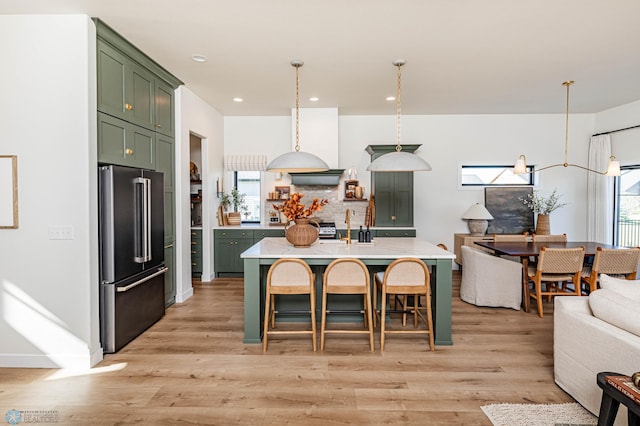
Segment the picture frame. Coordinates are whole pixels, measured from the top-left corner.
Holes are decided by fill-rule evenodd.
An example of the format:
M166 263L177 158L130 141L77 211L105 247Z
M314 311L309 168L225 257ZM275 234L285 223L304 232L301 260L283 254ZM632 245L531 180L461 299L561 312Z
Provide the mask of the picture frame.
M489 225L487 230L487 234L521 234L525 232L531 233L534 228L534 214L532 210L524 204L520 198L524 198L533 193L533 187L485 187L485 207L495 219L489 221Z
M275 190L279 195L279 199L288 199L290 196L290 186L275 186Z
M14 229L18 228L18 192L17 155L0 155L0 229Z

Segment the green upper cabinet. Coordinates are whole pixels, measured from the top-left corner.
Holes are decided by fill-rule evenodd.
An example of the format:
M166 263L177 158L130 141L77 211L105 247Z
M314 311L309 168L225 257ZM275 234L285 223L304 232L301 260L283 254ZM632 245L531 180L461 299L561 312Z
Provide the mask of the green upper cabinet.
M375 227L413 227L414 219L413 214L414 204L413 195L414 191L413 186L413 172L372 172L372 193L375 197ZM372 161L382 155L396 150L396 145L370 145L365 149L371 156ZM403 152L404 151L413 153L420 145L402 145Z
M98 112L98 161L107 164L114 164L126 166L142 168L151 170L155 169L155 154L156 146L155 141L156 133L147 129L133 125L127 122L103 113Z
M163 81L159 79L155 79L155 114L155 125L156 131L168 136L174 137L175 127L173 110L174 112L174 89Z
M98 40L97 48L98 88L98 110L146 128L155 131L154 111L155 91L153 74L105 42Z

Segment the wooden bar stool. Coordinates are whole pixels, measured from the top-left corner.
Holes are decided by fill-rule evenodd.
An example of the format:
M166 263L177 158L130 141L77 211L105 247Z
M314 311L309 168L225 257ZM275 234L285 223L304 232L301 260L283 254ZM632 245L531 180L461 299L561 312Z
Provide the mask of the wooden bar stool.
M264 325L263 340L263 351L267 352L268 342L268 336L278 334L312 334L312 339L313 351L316 352L316 322L315 311L316 307L315 290L315 276L307 263L299 259L285 258L276 261L268 270L265 303ZM278 313L275 304L275 295L299 295L308 293L310 301L311 330L273 330L275 327L275 318Z
M322 315L321 322L321 350L324 350L325 340L325 334L369 334L369 340L370 350L374 351L374 341L372 317L372 310L370 290L370 275L367 267L363 262L358 259L350 258L341 258L333 261L328 265L323 275ZM358 312L364 315L363 322L367 330L341 329L334 328L326 329L326 320L327 314L340 313L347 313L349 312L328 309L328 294L355 295L363 295L363 309Z
M383 273L376 273L375 278L374 305L377 310L377 290L381 289L381 309L380 314L381 336L381 351L384 351L385 339L386 334L427 334L430 350L435 351L431 304L430 273L428 268L420 259L412 258L401 258L392 262ZM404 306L400 312L414 314L414 330L403 329L399 330L386 330L387 295L413 296L413 307ZM426 329L418 329L418 318L423 319ZM424 307L420 308L420 296L424 296ZM423 316L421 309L425 311ZM376 321L374 317L374 326Z

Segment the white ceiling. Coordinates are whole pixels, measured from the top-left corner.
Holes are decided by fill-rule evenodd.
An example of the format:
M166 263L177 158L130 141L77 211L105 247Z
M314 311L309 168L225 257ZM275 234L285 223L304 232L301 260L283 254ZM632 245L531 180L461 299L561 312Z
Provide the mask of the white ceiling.
M561 113L565 108L565 90L560 83L573 78L570 109L572 113L593 113L640 99L640 0L210 0L0 0L0 14L32 13L83 14L97 16L183 81L190 89L225 115L289 115L295 99L295 72L289 63L294 58L306 62L300 71L301 107L338 107L340 114L395 114L395 102L385 101L385 97L396 93L396 69L391 62L399 57L408 61L402 70L402 114L425 114ZM207 63L196 63L190 59L193 53L207 55ZM317 96L321 100L312 104L307 98ZM242 103L232 102L234 97L244 98Z

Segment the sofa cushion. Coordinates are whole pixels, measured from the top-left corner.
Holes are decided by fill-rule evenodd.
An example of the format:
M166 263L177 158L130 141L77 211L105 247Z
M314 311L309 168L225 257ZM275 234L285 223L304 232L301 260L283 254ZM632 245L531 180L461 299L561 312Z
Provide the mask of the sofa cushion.
M627 280L623 278L616 278L605 274L601 274L599 278L600 280L600 286L602 289L606 289L614 291L623 295L631 299L640 300L640 280Z
M595 317L610 324L618 327L635 335L640 336L640 300L630 298L620 293L610 289L603 288L593 292L589 296L589 305Z

